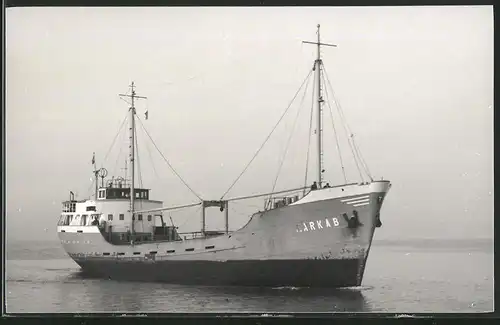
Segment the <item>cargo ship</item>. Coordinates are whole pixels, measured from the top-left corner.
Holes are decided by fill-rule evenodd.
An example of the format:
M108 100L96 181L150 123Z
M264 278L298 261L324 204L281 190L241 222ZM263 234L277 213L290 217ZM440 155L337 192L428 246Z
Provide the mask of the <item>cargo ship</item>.
M130 86L130 92L120 95L129 100L130 107L127 116L129 124L129 155L130 177L108 177L106 168L96 168L95 155L92 159L95 191L88 199L78 200L71 191L68 200L62 201L62 210L57 227L58 236L64 249L86 274L121 281L145 281L192 285L226 286L307 287L349 287L361 285L375 230L382 225L380 215L382 204L392 184L387 180L376 180L370 175L351 134L348 139L358 170L364 169L368 177L356 182L348 182L344 172L344 182L328 183L324 176L323 113L325 89L324 65L319 52L322 46L337 47L320 41L320 26L317 25L317 41L302 43L317 45L317 57L308 77L313 76L314 105L311 109L311 122L313 110L316 116L315 130L310 126L310 136L316 139L316 176L310 183L290 189L230 198L225 194L218 199L204 199L200 197L198 202L175 206L164 206L162 201L152 200L150 189L138 187L135 173L137 112L135 102L146 97L137 95L134 82ZM254 212L244 226L236 230L229 230L229 208L233 201L262 198L263 208ZM195 206L200 206L200 231L183 233L167 218L167 211L186 209ZM224 215L226 228L216 231L206 230L206 208L218 208Z

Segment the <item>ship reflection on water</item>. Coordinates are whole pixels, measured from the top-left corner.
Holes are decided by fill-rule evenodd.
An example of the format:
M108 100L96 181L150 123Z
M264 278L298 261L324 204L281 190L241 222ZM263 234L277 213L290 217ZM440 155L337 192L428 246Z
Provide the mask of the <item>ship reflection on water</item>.
M248 312L260 311L290 313L311 312L366 312L370 311L361 288L332 289L304 288L285 287L279 288L260 288L238 287L206 287L199 289L209 294L216 296L224 296L229 303L233 300L240 301L244 301L243 306L248 307Z
M71 276L85 281L85 287L86 295L94 297L89 307L95 312L172 313L178 312L211 313L295 313L322 312L369 312L370 308L363 294L364 288L327 289L286 287L280 288L187 286L159 283L135 282L120 282L89 277L80 271Z

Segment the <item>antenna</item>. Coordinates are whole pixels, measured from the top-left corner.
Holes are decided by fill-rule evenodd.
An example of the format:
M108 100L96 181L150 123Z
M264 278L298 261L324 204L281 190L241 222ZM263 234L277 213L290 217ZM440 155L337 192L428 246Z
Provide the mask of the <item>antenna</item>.
M135 156L135 146L134 148L135 140L135 108L134 103L135 105L135 99L147 99L147 97L139 96L136 95L134 82L132 81L131 86L130 84L131 93L130 95L124 94L118 94L122 97L127 97L131 98L131 106L129 110L130 112L130 152L131 174L130 201L130 210L132 226L132 237L134 234L134 196L135 198L134 188L135 184L134 180L135 174L134 176L135 170L134 166Z
M320 38L320 23L317 26L317 42L303 41L303 43L312 44L317 45L317 58L315 61L315 67L317 82L317 109L318 113L317 122L317 130L318 164L318 187L321 188L322 186L322 173L324 172L322 159L323 157L322 125L322 102L323 102L321 86L321 68L322 62L320 54L321 45L322 46L338 47L335 44L321 43Z

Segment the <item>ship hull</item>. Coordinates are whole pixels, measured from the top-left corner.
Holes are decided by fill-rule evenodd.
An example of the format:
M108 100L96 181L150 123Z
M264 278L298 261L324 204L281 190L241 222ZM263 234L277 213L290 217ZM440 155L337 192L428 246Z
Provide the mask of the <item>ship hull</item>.
M59 236L65 249L85 273L116 280L147 281L185 284L312 287L342 287L357 286L361 284L373 236L383 199L390 186L389 182L374 182L366 185L356 185L313 191L295 203L284 207L254 214L246 226L232 233L214 237L173 242L154 242L137 245L112 245L106 241L96 227L69 227L59 229ZM355 214L360 222L354 226L349 221Z
M161 261L153 263L133 262L123 262L95 260L87 260L79 262L85 274L120 281L133 281L160 282L190 285L232 286L254 286L277 287L287 286L302 287L339 287L360 286L362 278L359 271L362 263L359 259L305 260L246 260L221 262L207 261Z

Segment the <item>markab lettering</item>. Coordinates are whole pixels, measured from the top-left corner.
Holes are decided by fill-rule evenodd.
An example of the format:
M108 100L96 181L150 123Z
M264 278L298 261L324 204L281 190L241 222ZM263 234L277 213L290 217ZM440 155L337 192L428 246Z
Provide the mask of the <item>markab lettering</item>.
M297 225L296 230L296 232L303 232L320 230L326 228L338 227L340 224L338 218L333 218L332 217L330 222L328 218L324 219L325 225L324 227L322 223L323 220L319 220L313 221L303 222L302 225Z

